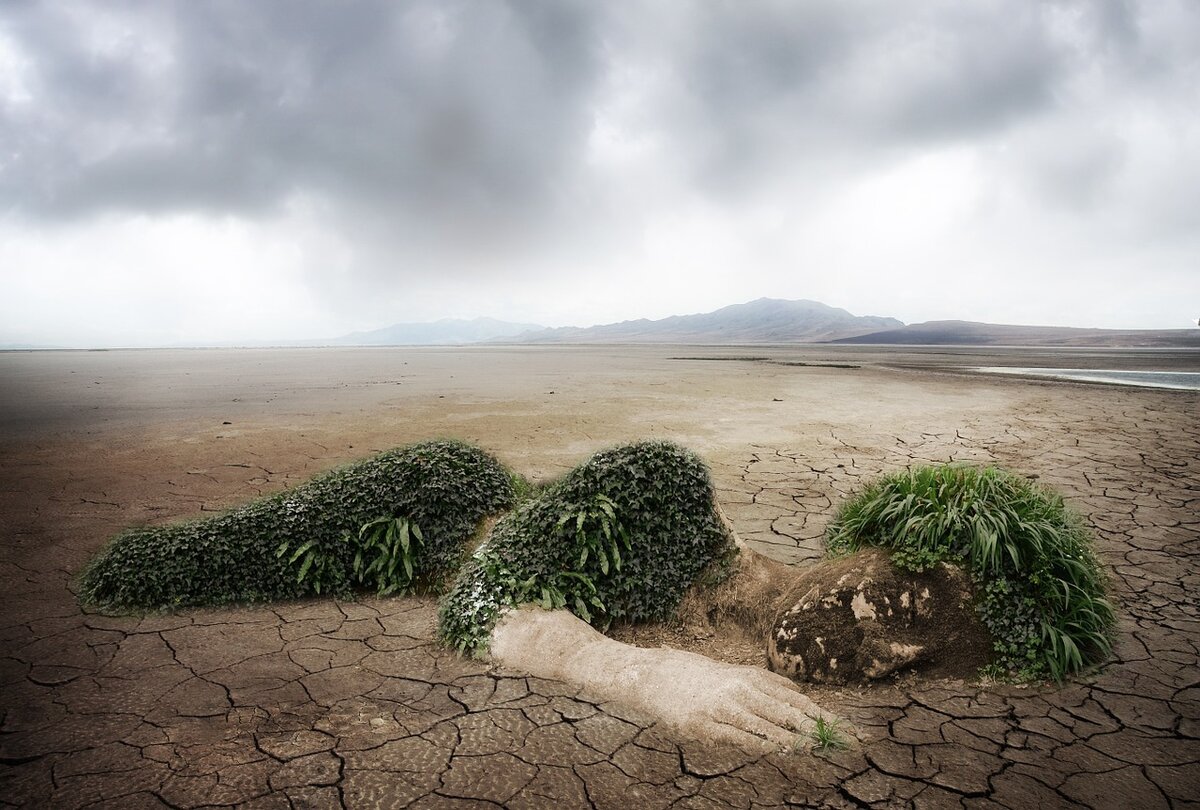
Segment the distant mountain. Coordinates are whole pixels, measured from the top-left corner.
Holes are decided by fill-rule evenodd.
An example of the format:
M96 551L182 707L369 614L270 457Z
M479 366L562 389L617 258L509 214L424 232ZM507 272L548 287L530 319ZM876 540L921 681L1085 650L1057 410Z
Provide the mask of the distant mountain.
M888 317L860 316L811 300L787 300L762 298L751 302L728 306L709 313L675 316L654 320L643 319L589 327L566 327L530 331L502 341L518 343L769 343L822 342L903 326L901 321Z
M1081 328L1007 325L954 320L944 320L913 324L897 328L841 338L830 342L847 344L1035 346L1055 347L1200 347L1200 329L1156 330L1116 330Z
M509 322L483 317L470 320L446 319L425 323L401 323L375 330L351 333L322 343L326 345L453 345L482 342L500 338L511 337L534 330L543 329L540 325Z

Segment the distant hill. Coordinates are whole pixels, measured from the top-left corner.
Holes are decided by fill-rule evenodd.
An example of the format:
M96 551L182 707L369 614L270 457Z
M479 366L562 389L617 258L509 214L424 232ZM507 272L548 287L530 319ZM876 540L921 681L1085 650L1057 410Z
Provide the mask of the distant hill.
M751 302L728 306L709 313L675 316L654 320L643 319L589 327L566 327L530 331L502 341L520 343L758 343L823 342L903 326L901 321L888 317L860 316L811 300L787 300L762 298Z
M375 330L353 333L327 341L321 341L325 345L453 345L483 342L498 338L512 337L520 334L542 329L540 325L509 322L483 317L470 320L446 319L425 323L401 323Z
M846 344L939 345L999 345L1060 347L1200 347L1200 329L1156 330L1115 330L1065 327L1023 326L952 320L926 322L836 339L829 342Z

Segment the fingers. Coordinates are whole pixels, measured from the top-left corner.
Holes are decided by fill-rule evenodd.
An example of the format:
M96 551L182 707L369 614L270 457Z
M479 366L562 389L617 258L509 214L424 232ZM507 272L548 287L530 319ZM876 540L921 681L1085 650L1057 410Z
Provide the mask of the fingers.
M791 736L806 732L812 724L806 713L787 703L776 700L772 697L759 693L746 695L743 705L744 709L748 712L777 728L789 730Z
M774 729L753 715L745 714L740 716L730 716L729 722L713 719L707 726L708 735L711 740L729 743L746 750L758 753L790 745L795 736L780 729Z
M727 703L712 713L711 718L715 721L749 733L761 740L766 740L778 749L791 746L796 738L798 729L793 727L801 722L803 718L762 696L752 693L740 695L738 700Z
M799 696L807 700L803 693L799 691L795 683L789 679L783 676L765 669L753 668L754 679L764 690L782 696Z
M836 715L825 710L796 688L792 682L776 674L758 670L762 677L758 678L756 684L763 695L787 706L805 716L823 716L830 719L837 719Z
M797 735L807 735L812 731L817 717L836 722L841 719L824 710L782 677L759 670L743 673L742 687L726 705L726 711L730 713L729 721L750 732L786 746L793 744ZM742 714L752 715L755 719L748 721Z

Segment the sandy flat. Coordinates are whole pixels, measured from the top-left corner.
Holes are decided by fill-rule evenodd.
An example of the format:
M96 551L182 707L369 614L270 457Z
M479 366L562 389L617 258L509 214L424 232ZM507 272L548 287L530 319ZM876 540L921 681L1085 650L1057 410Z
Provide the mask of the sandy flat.
M1200 569L1200 393L971 375L961 370L978 365L1200 371L1200 352L1075 351L667 346L432 349L315 349L0 353L0 574L3 578L0 755L4 800L36 806L74 807L105 799L124 806L260 803L367 806L380 797L438 805L471 798L512 806L629 806L630 795L664 807L676 801L967 804L986 798L1000 805L1169 806L1200 798ZM1116 660L1097 676L1059 688L911 682L823 695L865 731L862 749L827 759L774 756L759 760L669 737L616 705L597 705L561 686L493 672L440 651L432 642L432 605L413 599L253 607L141 619L83 615L69 592L72 574L117 530L227 507L370 452L438 435L475 441L529 477L552 478L607 445L648 437L670 438L694 448L709 461L724 506L742 535L771 556L800 565L821 554L820 536L833 505L872 475L918 461L992 461L1059 487L1095 527L1122 618Z

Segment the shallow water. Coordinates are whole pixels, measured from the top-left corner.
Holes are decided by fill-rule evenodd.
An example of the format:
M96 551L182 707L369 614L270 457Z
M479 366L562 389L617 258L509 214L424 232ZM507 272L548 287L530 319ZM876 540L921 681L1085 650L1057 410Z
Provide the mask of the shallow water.
M1140 387L1200 391L1200 373L1169 371L1148 371L1010 367L975 367L976 371L987 373L1042 377L1074 381L1108 383Z

